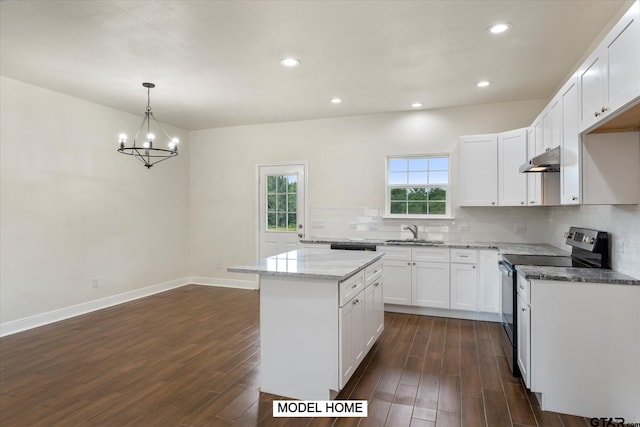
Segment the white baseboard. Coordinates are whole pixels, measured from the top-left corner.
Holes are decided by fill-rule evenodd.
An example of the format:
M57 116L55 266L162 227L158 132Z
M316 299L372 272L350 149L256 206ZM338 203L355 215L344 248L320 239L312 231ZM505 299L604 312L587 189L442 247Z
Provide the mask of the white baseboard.
M51 311L0 324L0 337L6 336L73 317L134 300L190 284L225 287L255 290L259 288L257 278L253 280L241 280L199 277L186 277L182 278L98 299Z
M0 337L13 334L66 319L98 310L173 289L184 286L190 283L190 277L182 278L114 295L94 300L36 315L0 324Z
M202 277L191 277L191 284L211 286L226 287L255 290L259 289L259 283L256 274L256 279L252 280L248 280L226 279L222 278Z

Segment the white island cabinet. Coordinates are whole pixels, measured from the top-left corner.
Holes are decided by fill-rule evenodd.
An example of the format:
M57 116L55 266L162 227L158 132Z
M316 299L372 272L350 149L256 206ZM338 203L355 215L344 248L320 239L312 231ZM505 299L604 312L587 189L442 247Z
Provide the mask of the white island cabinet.
M352 251L304 248L262 259L254 265L231 267L228 271L260 274L260 321L261 391L302 400L320 400L333 399L346 384L384 329L383 284L382 252Z

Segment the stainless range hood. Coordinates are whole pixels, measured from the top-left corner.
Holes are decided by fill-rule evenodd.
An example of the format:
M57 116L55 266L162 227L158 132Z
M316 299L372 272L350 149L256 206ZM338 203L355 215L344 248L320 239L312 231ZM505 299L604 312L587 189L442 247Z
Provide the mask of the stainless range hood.
M521 173L544 172L560 172L560 147L558 146L534 157L526 163L520 166L519 170Z

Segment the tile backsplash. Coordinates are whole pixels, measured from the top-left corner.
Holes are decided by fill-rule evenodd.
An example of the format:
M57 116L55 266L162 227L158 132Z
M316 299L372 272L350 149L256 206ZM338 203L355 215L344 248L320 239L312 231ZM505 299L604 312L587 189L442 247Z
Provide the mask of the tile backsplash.
M419 228L419 238L452 242L476 241L487 242L547 243L570 252L570 247L564 244L563 234L571 225L607 231L610 235L611 243L610 253L612 269L636 277L640 277L640 205L600 206L513 208L504 207L492 208L456 208L455 219L441 220L410 220L384 219L380 209L367 207L334 208L322 207L311 207L307 238L342 238L379 239L410 238L412 233L403 230L405 225L416 224Z
M310 207L310 223L308 227L308 238L353 238L376 239L410 238L412 233L402 230L406 225L415 224L419 227L419 238L452 242L464 241L545 243L547 235L547 208L459 208L456 212L455 219L429 220L404 220L383 218L381 209L365 207L342 208Z
M591 206L569 207L559 207L551 208L548 216L549 226L549 237L548 242L553 245L565 249L569 248L564 243L563 233L570 225L596 229L608 232L610 237L610 256L612 269L636 277L640 277L640 205L593 205Z

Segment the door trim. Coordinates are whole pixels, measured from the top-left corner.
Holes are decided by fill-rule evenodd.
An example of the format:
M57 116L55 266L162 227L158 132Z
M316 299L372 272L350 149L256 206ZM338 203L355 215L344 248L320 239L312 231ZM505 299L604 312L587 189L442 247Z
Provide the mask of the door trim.
M255 185L254 192L255 232L255 259L260 259L260 247L261 243L260 238L260 224L261 220L260 213L260 168L265 167L298 166L302 166L305 174L304 185L304 210L303 215L305 227L305 239L307 235L307 229L309 228L308 217L308 199L309 175L308 160L302 160L300 161L292 161L258 164L255 169Z

